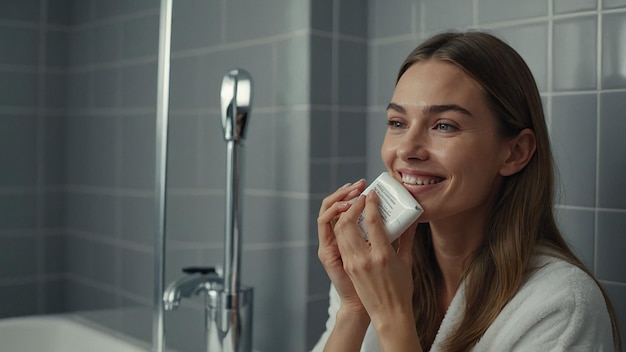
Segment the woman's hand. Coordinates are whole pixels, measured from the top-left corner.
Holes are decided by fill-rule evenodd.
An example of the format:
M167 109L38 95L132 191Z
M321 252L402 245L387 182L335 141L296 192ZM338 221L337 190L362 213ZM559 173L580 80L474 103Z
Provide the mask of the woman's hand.
M336 242L342 259L343 267L376 328L380 334L385 327L401 323L410 325L414 332L414 325L412 303L413 282L412 273L412 248L417 222L410 227L400 238L397 249L390 244L381 218L378 211L378 197L375 192L371 192L365 197L360 197L353 205L342 214L335 227ZM365 208L365 219L368 230L369 243L363 240L362 234L357 223L358 218Z
M364 315L366 313L350 279L344 270L344 265L341 254L337 245L335 233L333 228L337 219L341 217L343 213L351 207L351 201L365 189L365 183L363 179L355 183L343 186L323 200L317 221L319 242L318 253L319 258L341 299L341 310L345 313L349 314Z

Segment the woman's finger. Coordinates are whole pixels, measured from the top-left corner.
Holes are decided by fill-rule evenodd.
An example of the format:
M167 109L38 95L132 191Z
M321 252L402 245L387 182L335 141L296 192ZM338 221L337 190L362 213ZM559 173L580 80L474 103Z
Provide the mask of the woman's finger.
M379 205L379 198L375 190L370 191L366 196L365 215L364 220L368 230L368 239L373 249L378 249L390 247L388 236L378 209Z

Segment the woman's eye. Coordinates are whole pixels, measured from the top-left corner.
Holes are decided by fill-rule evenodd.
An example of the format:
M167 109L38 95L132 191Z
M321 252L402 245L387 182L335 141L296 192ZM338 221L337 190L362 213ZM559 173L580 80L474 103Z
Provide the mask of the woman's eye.
M438 123L435 125L436 130L447 132L448 131L452 131L458 129L453 125L448 123L442 122Z
M399 129L404 127L404 123L403 123L399 121L392 120L388 120L387 123L388 127L394 129Z

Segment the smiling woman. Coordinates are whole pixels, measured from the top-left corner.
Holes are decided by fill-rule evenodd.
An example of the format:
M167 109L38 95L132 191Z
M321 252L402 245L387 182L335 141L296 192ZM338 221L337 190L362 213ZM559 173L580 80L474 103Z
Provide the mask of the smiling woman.
M363 181L342 187L323 201L318 218L319 256L332 282L327 329L313 351L503 351L621 350L621 344L612 305L598 282L568 248L556 225L553 213L553 161L541 100L533 77L523 59L506 43L485 32L437 34L417 47L402 64L393 96L387 110L388 129L380 152L388 173L403 185L423 207L424 213L395 243L389 244L377 210L378 198L375 191L350 202L365 186ZM362 240L356 221L363 210L369 231L369 243Z

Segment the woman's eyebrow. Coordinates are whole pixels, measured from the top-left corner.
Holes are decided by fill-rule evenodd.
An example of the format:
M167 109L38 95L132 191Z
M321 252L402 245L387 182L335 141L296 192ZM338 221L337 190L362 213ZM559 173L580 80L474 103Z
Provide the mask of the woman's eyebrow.
M429 105L424 107L423 110L424 115L438 114L443 113L449 111L455 111L471 117L472 113L468 110L459 105L455 104L443 104L439 105ZM406 109L402 105L392 102L387 105L387 110L393 110L397 112L402 114L406 114Z
M470 117L473 116L470 111L457 104L444 104L440 105L429 105L424 107L423 112L426 115L434 114L438 114L449 111L454 111L466 115Z

